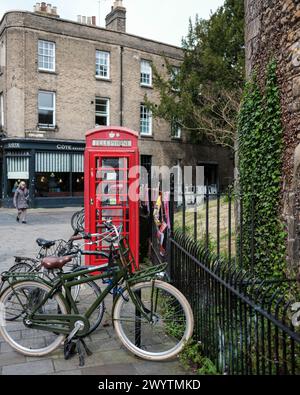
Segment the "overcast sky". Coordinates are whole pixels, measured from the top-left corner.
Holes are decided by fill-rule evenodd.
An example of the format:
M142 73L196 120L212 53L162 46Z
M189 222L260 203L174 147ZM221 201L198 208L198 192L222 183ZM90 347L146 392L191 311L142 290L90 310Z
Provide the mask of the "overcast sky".
M211 11L214 11L225 2L222 0L130 0L123 0L123 4L127 9L127 32L133 34L171 44L180 46L182 37L187 35L189 16L194 20L196 13L202 18L208 18ZM53 6L57 6L59 15L65 19L77 20L77 15L91 16L96 15L98 25L99 17L99 0L52 0ZM19 9L32 11L36 0L0 0L0 17L2 18L4 12L14 9ZM100 25L105 28L105 17L109 12L114 0L100 0ZM52 2L46 1L48 3Z

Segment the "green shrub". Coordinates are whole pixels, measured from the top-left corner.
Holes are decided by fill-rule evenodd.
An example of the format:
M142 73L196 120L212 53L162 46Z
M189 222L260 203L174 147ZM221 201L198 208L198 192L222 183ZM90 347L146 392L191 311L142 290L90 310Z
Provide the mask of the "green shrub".
M192 340L190 340L185 346L183 350L180 354L179 357L182 364L186 369L190 369L194 372L201 375L217 375L218 373L216 368L212 361L208 357L203 356L201 344Z

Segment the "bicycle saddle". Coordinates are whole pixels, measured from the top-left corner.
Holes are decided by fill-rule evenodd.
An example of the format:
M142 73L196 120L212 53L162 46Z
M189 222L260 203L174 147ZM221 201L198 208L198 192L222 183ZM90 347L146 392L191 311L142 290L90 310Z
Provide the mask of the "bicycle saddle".
M39 245L38 246L45 248L49 248L53 246L54 244L55 246L55 241L51 241L40 238L39 238L35 240L37 241L35 242Z
M49 270L58 269L60 269L65 265L72 260L73 256L57 257L49 256L51 257L46 257L42 259L41 263L43 267Z

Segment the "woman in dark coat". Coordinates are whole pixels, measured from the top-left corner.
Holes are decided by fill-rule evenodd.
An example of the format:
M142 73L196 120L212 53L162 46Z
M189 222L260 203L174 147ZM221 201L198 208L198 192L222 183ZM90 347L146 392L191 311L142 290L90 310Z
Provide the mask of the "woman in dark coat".
M28 206L29 198L29 192L24 181L21 181L19 185L19 186L15 192L13 200L14 205L18 212L16 219L17 222L19 222L21 218L23 224L27 223L26 222L26 218Z

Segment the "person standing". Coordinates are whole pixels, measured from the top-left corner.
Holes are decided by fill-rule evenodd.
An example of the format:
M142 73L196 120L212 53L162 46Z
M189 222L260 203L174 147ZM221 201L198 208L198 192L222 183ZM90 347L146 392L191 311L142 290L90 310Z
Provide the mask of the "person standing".
M26 183L23 181L21 181L18 187L15 192L13 200L14 207L16 208L18 212L17 215L16 220L18 223L21 219L23 224L27 224L26 218L27 214L27 210L29 206L29 191L26 186Z

